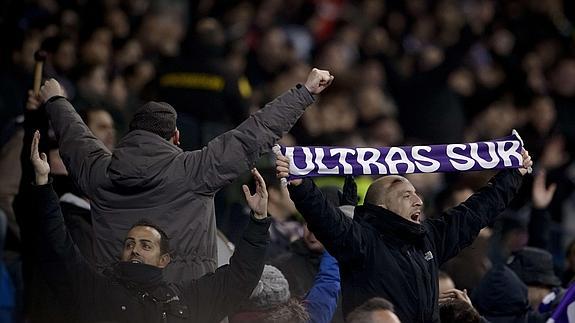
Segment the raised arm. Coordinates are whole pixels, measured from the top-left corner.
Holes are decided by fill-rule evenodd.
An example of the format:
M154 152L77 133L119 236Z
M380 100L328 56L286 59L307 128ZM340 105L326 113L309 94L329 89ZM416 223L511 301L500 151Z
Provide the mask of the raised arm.
M274 144L288 131L289 131L304 112L306 107L314 102L313 94L318 94L331 84L333 78L328 71L313 69L309 75L305 85L299 85L280 96L252 115L236 128L221 135L211 141L201 150L188 153L187 159L188 171L192 189L208 194L214 193L252 167L263 154L269 152Z
M102 163L111 156L110 152L101 141L96 138L82 120L71 104L64 96L64 92L58 82L53 79L49 79L42 87L39 94L42 101L45 103L46 111L50 119L58 141L60 153L69 173L85 194L91 196L91 183L96 176L95 171L103 171L103 167L98 167L98 163Z
M315 277L313 285L304 300L304 304L310 316L310 323L327 323L331 321L336 310L338 297L340 290L340 280L339 267L335 258L330 255L327 251L324 251L321 260L319 270Z
M253 168L252 173L256 183L256 192L252 196L247 186L242 186L249 206L252 210L252 216L240 242L230 260L230 264L218 268L215 273L205 275L198 280L187 284L183 288L186 297L197 310L197 317L192 317L193 322L219 322L226 316L236 311L243 301L247 300L258 283L263 271L265 251L269 243L269 228L271 220L267 215L267 207L268 195L265 183L258 171Z
M481 229L494 222L498 215L502 213L516 195L522 183L522 177L532 165L531 158L526 150L522 151L523 159L523 167L518 169L509 169L501 171L491 179L487 185L458 206L448 210L437 219L424 220L424 224L435 242L438 259L440 265L456 255L459 251L472 243Z
M34 234L38 236L37 255L41 271L51 287L66 306L77 304L79 296L86 294L79 289L92 290L95 273L76 247L65 225L58 198L49 181L48 175L50 170L47 160L46 154L38 152L39 132L35 132L31 150L31 160L35 174L35 185L31 187L31 196L37 212L29 215L35 217Z
M306 220L309 228L319 240L326 248L338 261L343 262L359 257L361 254L362 241L360 228L338 208L334 207L317 187L312 180L308 179L302 180L293 180L288 187L290 193L290 197L298 210ZM276 155L276 170L279 178L287 178L289 174L289 159L281 155Z

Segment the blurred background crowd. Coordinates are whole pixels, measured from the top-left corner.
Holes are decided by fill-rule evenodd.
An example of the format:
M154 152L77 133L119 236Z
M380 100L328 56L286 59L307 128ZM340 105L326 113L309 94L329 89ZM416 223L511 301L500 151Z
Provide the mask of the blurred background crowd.
M535 171L542 178L529 178L514 206L493 229L483 232L474 251L485 250L476 267L489 268L489 254L517 250L529 244L552 252L557 276L565 275L565 287L575 269L575 188L575 2L568 0L289 0L220 1L146 0L39 0L31 1L4 1L0 13L0 126L0 207L6 216L7 230L4 257L17 265L18 231L10 201L18 189L22 115L26 109L27 90L31 88L36 50L45 50L44 77L58 80L95 135L111 149L126 131L131 115L144 101L153 100L169 102L178 112L178 127L182 134L182 149L199 149L214 137L236 126L251 113L304 79L312 66L329 70L336 80L282 140L283 145L323 145L368 147L469 142L504 137L517 128L535 161ZM462 201L492 175L487 172L456 174L429 174L408 176L424 197L427 217ZM275 217L271 235L278 252L289 251L290 243L304 237L304 230L285 190L270 184L270 213ZM232 188L218 194L217 211L218 227L232 243L238 238L237 223L246 209ZM450 272L458 287L472 288L480 277L456 268ZM358 179L360 194L372 179ZM65 169L52 166L54 174L65 174ZM556 191L546 200L551 182ZM341 184L336 180L324 179L325 184ZM49 156L57 161L57 146ZM268 182L273 181L274 171L268 171ZM488 242L497 236L498 243Z

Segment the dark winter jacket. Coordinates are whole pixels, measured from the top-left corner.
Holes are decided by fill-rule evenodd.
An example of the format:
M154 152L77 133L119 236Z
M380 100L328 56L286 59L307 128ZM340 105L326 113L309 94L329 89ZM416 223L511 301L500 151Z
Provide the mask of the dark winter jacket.
M123 262L119 262L100 273L87 263L72 240L63 220L57 197L50 184L31 188L37 207L37 232L42 242L39 246L39 264L49 284L65 307L77 322L218 322L234 311L239 303L247 299L256 285L263 270L265 249L269 242L269 229L270 219L258 220L253 217L246 229L244 235L228 265L218 268L215 273L205 275L197 280L174 283L166 283L161 269L153 266Z
M290 195L298 209L307 221L309 228L339 262L342 281L343 309L345 315L372 297L383 297L389 300L395 305L396 313L403 322L439 322L438 300L438 267L472 242L482 228L491 223L506 207L518 190L522 178L518 170L505 170L496 175L487 186L460 205L447 211L440 218L426 220L419 224L409 221L386 209L368 204L356 207L353 220L349 219L339 210L330 205L311 180L304 180L301 185L290 187Z
M132 131L122 138L112 153L99 140L95 138L67 100L60 98L48 102L46 108L58 140L61 156L71 176L90 200L95 240L94 245L97 268L102 269L114 261L119 254L123 236L132 224L143 218L151 220L165 229L174 245L173 263L166 270L166 278L171 281L197 278L216 269L216 233L214 209L214 196L217 191L251 168L264 153L269 152L277 140L290 129L314 99L305 87L301 85L280 96L250 117L236 128L217 137L201 150L186 152L159 136L143 130Z

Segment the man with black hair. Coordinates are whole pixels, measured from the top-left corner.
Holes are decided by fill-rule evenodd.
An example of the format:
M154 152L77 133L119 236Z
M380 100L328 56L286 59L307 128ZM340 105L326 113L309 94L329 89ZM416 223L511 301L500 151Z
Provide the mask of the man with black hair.
M134 222L143 217L150 218L170 232L176 249L172 255L172 264L166 271L167 279L197 278L216 269L216 234L214 210L214 196L217 191L251 168L264 153L271 151L273 144L291 128L304 111L314 100L312 94L318 94L331 84L333 78L328 71L312 69L304 86L299 85L282 95L251 116L236 128L217 137L201 150L186 152L177 147L180 140L180 133L176 126L176 111L168 103L148 102L136 112L130 125L130 131L119 142L112 153L92 134L81 120L70 103L64 97L61 88L56 80L48 80L40 90L40 99L44 103L58 140L62 158L73 180L90 199L95 239L96 265L102 270L118 253L122 235Z
M27 185L35 202L36 212L26 219L29 223L24 227L41 242L36 244L39 268L74 322L219 322L226 316L234 312L243 301L247 300L262 274L264 263L264 252L269 242L268 230L270 222L267 212L267 191L265 183L256 169L251 170L257 186L254 195L247 186L243 186L246 201L252 212L251 219L229 265L221 266L215 273L206 275L196 280L167 283L163 276L164 269L169 266L171 259L168 235L156 224L144 219L133 224L124 239L120 260L109 266L101 273L97 272L82 255L71 238L59 207L57 196L51 186L48 174L50 170L46 155L38 153L39 132L35 132L30 157L35 173L35 185Z

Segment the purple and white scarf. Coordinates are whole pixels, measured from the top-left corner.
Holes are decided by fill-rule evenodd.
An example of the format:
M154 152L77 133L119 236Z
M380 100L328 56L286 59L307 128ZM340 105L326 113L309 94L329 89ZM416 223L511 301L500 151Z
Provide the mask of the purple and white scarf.
M522 166L523 160L521 153L524 144L515 129L512 135L494 140L462 144L432 145L368 148L324 147L319 146L305 147L280 147L281 153L290 159L290 174L289 179L294 179L306 177L347 175L381 175L444 172L454 172L501 169L506 168L518 168Z

